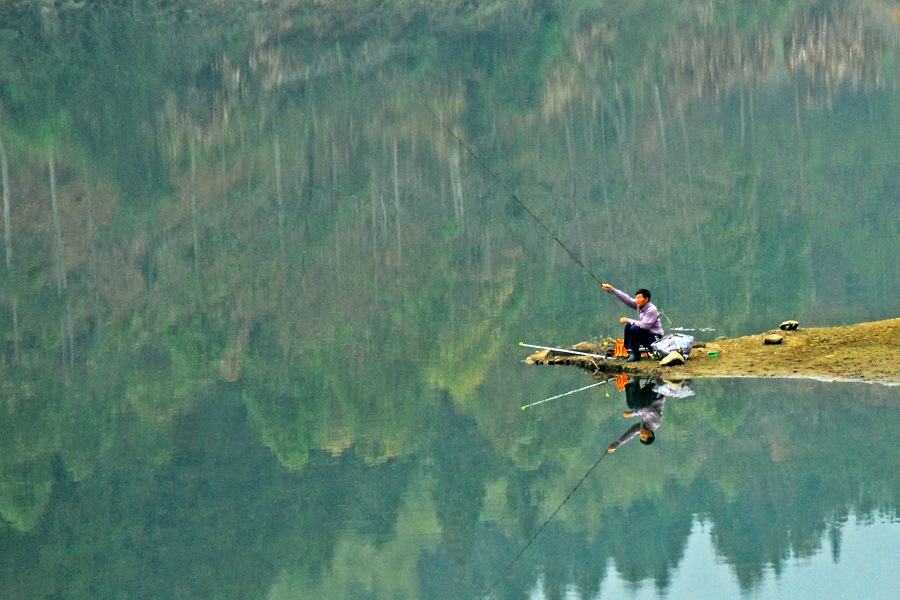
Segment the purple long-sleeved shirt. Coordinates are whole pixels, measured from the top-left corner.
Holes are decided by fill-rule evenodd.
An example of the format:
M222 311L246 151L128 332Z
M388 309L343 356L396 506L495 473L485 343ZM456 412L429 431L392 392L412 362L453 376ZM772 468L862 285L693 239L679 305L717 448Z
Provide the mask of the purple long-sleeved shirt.
M629 414L632 416L639 416L641 420L628 429L619 439L610 446L613 450L623 445L638 435L642 428L646 428L655 433L661 423L663 416L664 405L666 400L665 396L659 395L656 400L649 405L638 409Z
M653 304L649 302L639 309L635 300L620 290L614 288L610 291L625 305L638 310L638 319L629 319L627 323L635 325L652 333L661 336L665 335L660 319L658 310Z

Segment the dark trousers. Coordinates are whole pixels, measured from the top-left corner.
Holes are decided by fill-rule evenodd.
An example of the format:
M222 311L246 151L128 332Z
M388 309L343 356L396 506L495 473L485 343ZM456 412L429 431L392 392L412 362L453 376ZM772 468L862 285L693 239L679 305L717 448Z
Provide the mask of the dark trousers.
M642 345L649 349L651 344L661 337L649 331L632 324L626 324L624 330L624 344L626 349L631 353L637 353Z
M654 385L654 380L646 381L642 386L640 378L630 379L625 386L626 404L630 411L634 411L649 406L658 398L658 394L653 391Z

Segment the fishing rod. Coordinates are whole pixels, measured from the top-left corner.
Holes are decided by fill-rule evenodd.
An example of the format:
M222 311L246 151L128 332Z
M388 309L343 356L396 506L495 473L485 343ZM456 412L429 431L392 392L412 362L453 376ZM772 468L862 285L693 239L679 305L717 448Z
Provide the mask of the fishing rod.
M604 452L590 468L559 505L543 523L537 531L529 540L512 560L507 567L503 576L497 578L487 590L487 597L495 589L500 580L504 577L508 576L512 568L552 520L595 469L606 455L610 453L608 448Z
M426 104L422 103L424 107L435 119L506 193L568 254L570 258L598 283L602 285L601 281L553 232L517 195L474 151L457 133Z
M527 344L523 342L519 342L519 346L537 349L541 349L589 357L595 358L606 359L608 358L606 356L593 353L589 353L566 349Z
M527 408L541 404L572 394L592 388L607 383L615 378L608 378L608 379L577 389L566 392L546 399L522 406L521 409L524 410Z

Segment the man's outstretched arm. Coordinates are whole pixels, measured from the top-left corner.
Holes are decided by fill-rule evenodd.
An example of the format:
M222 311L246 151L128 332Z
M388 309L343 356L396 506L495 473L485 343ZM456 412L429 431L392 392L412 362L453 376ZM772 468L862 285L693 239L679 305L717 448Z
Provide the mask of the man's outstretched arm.
M629 307L633 309L637 309L636 301L625 293L608 284L603 283L602 286L604 290L615 295L622 303Z

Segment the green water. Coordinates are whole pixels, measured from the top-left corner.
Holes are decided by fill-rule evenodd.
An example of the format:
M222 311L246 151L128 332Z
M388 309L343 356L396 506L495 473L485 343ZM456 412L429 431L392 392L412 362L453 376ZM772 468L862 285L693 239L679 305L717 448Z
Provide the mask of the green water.
M624 308L599 289L598 279L625 289L650 288L668 329L685 328L701 339L757 333L792 318L808 328L900 316L899 26L889 4L588 2L232 3L166 3L0 4L0 136L5 260L0 271L0 598L317 598L332 599L825 597L890 598L898 583L888 560L897 553L898 460L889 433L898 429L897 386L781 380L696 380L691 396L669 399L653 446L633 440L610 455L604 450L630 426L625 395L612 382L521 411L521 407L593 383L584 372L524 365L520 341L551 346L618 334Z

